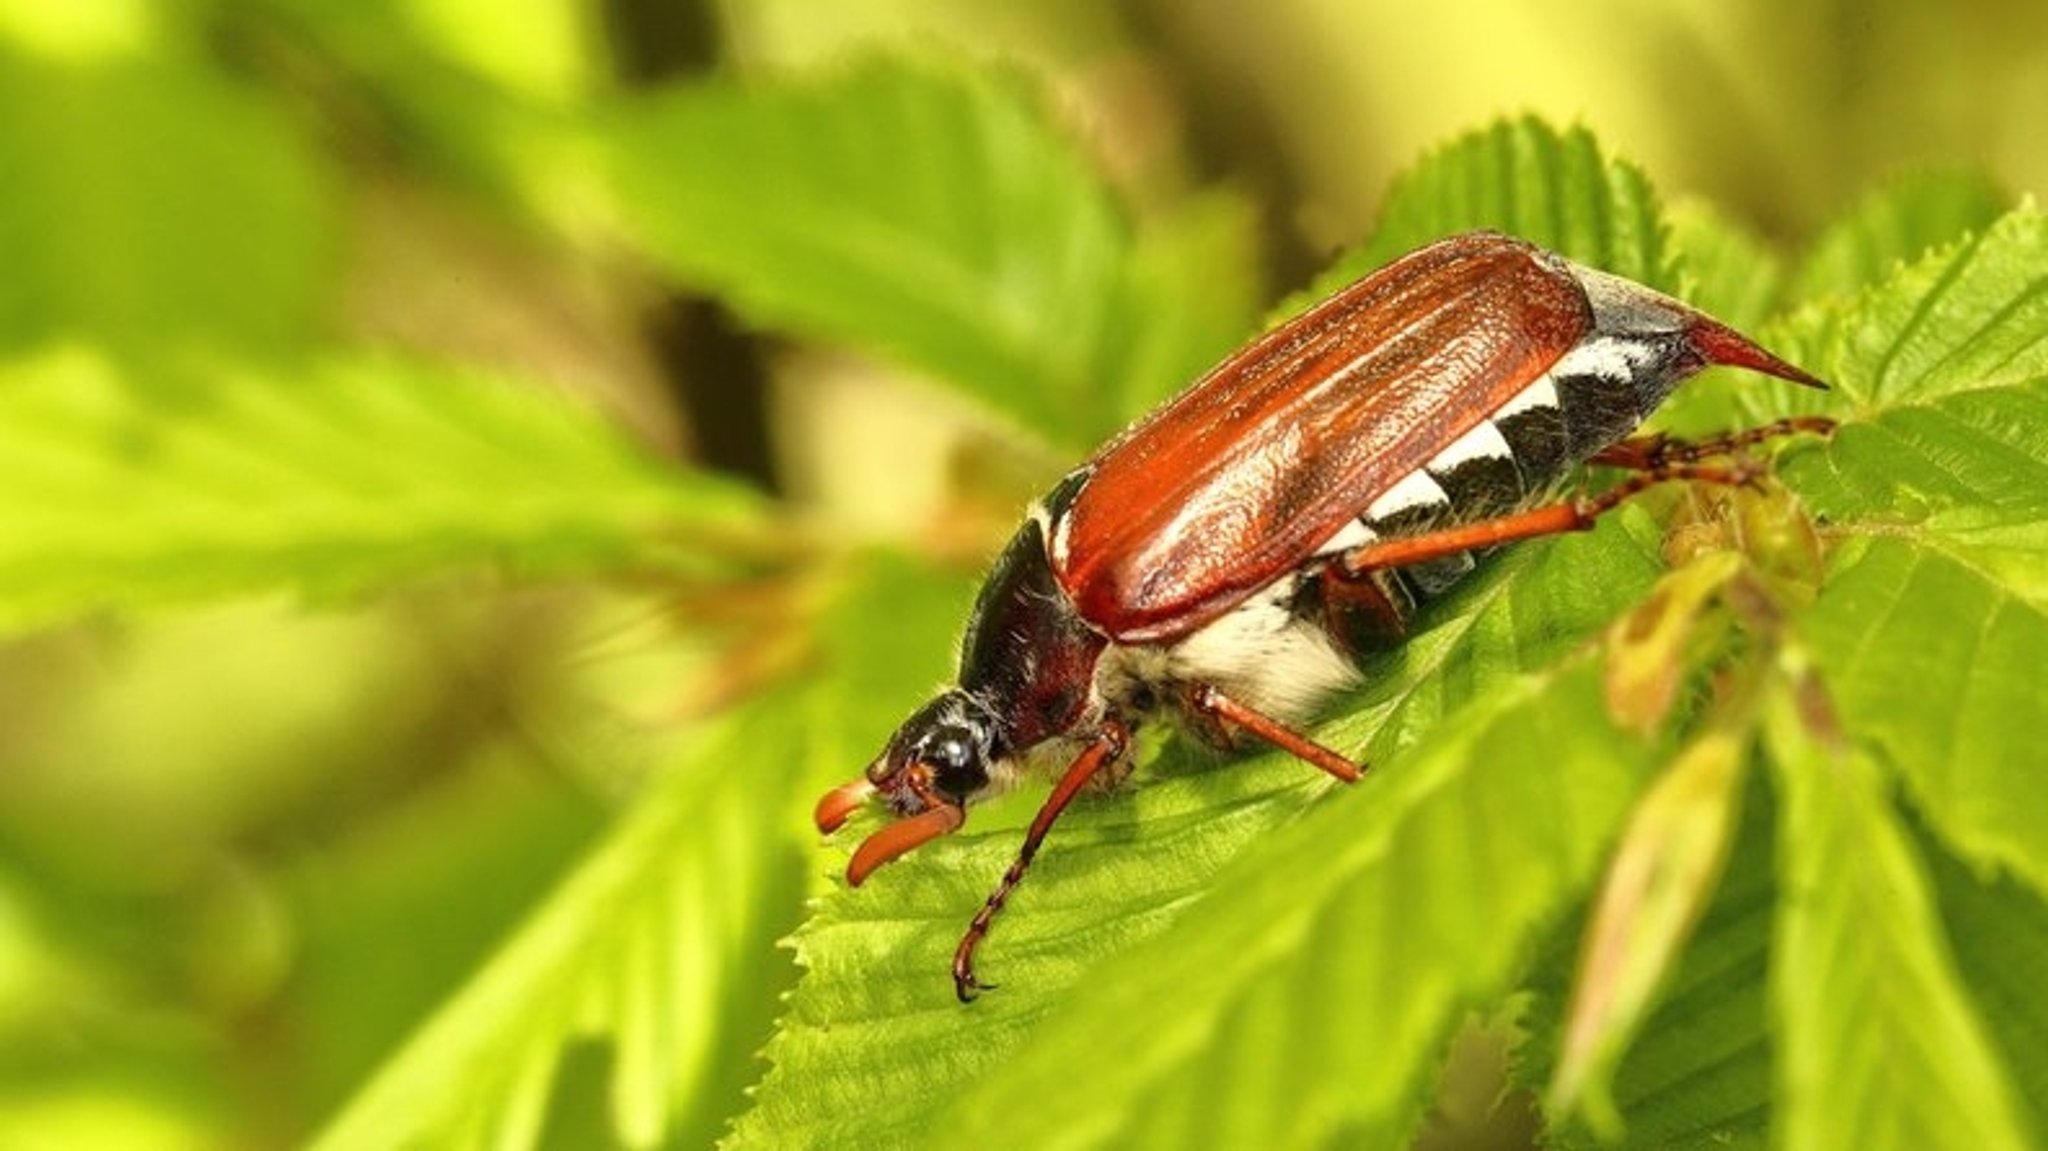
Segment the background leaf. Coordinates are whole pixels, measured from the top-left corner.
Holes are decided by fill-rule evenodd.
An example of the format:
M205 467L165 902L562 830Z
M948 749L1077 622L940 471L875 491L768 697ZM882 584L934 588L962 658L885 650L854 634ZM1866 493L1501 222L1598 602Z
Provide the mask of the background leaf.
M2022 208L1980 236L1907 268L1839 320L1821 321L1825 352L1860 414L1827 443L1795 452L1786 459L1786 481L1841 534L1860 538L1842 546L1806 626L1847 726L1905 776L1941 838L1978 864L2016 868L2039 891L2048 889L2048 837L2028 814L2048 805L2048 753L2010 718L2035 706L2041 653L2048 650L2048 591L2040 563L2048 544L2048 302L2048 220Z
M1485 228L1520 236L1582 262L1654 286L1669 288L1675 272L1665 252L1664 228L1656 195L1640 168L1607 155L1584 127L1561 132L1535 117L1522 117L1467 134L1434 151L1393 183L1369 242L1348 253L1316 279L1315 286L1285 307L1292 311L1426 243L1456 232Z
M759 782L726 768L736 758L758 755L786 763L801 760L798 731L782 720L779 706L761 708L713 735L635 806L629 816L493 958L351 1102L314 1145L330 1151L352 1148L529 1146L536 1143L564 1049L575 1039L612 1043L612 1112L624 1144L654 1146L679 1115L703 1125L714 1116L689 1115L693 1097L716 1072L710 1059L733 1039L721 1033L734 1012L719 996L737 967L754 963L800 883L798 861L791 852L763 852L756 820L775 821L776 805L760 803ZM447 1091L450 1067L463 1068L460 1091Z
M752 321L880 352L963 392L1069 451L1098 443L1157 397L1188 381L1244 334L1257 286L1241 231L1250 218L1232 211L1140 236L1104 184L1019 83L934 67L871 62L825 79L760 87L725 81L674 91L625 117L614 139L615 160L637 234L675 274L720 292Z
M1923 868L1884 793L1874 764L1851 751L1830 749L1818 684L1794 682L1798 705L1787 695L1768 724L1786 810L1778 844L1787 891L1779 906L1771 974L1773 1015L1779 1035L1778 1140L1788 1148L2027 1147L2012 1087L1958 977Z
M279 108L221 81L181 52L151 59L46 60L18 52L0 35L0 171L8 172L8 194L0 197L0 250L8 253L8 273L0 278L0 356L54 338L94 338L142 363L186 344L226 346L267 354L288 352L311 335L322 304L333 220L329 171Z
M810 829L797 815L808 798L869 753L862 729L876 705L909 705L928 685L937 645L926 642L952 625L958 581L887 557L871 557L846 569L825 624L821 659L835 674L755 700L708 732L633 804L619 823L473 979L358 1092L315 1144L324 1151L411 1146L444 1148L535 1145L576 1044L592 1044L609 1056L608 1127L621 1145L704 1144L716 1136L754 1078L753 1060L792 969L774 958L773 943L793 926L812 850Z
M552 574L637 564L706 571L715 541L751 539L759 504L737 486L664 468L583 408L470 373L375 359L330 361L290 384L254 369L223 369L201 386L163 391L140 387L124 371L87 354L57 353L0 367L0 630L20 630L95 612L282 587L329 595L464 566Z
M2011 199L1977 170L1920 171L1891 181L1865 194L1845 213L1830 223L1810 246L1793 284L1794 298L1813 301L1830 295L1848 296L1885 281L1898 268L1970 232L1982 232L2008 209Z
M1765 243L1704 201L1690 200L1672 206L1666 214L1669 226L1668 246L1676 253L1684 283L1679 297L1741 331L1756 332L1779 311L1784 294L1786 277L1782 259Z

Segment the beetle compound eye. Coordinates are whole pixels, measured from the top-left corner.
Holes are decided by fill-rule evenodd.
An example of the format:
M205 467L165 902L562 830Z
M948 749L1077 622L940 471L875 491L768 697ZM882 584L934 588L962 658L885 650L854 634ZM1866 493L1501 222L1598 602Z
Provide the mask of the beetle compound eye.
M971 733L959 728L945 728L934 733L924 746L920 758L932 771L934 785L939 792L957 801L963 801L987 783L987 775L981 763L977 744Z

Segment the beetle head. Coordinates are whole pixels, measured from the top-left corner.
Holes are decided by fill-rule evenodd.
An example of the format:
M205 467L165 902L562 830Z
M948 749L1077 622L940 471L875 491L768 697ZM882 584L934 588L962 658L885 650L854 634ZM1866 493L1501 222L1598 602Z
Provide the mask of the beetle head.
M814 813L821 832L835 831L859 806L878 795L899 818L869 836L857 849L849 866L848 879L856 887L876 868L941 835L954 831L964 822L966 806L991 789L991 768L997 762L999 723L991 710L969 693L955 687L944 692L907 718L863 777L826 793Z

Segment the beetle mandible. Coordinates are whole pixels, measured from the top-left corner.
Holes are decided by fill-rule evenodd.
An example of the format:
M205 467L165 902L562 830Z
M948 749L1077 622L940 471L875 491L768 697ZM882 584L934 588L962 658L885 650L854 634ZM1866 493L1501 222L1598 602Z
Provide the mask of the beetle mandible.
M815 817L827 834L877 795L898 818L864 839L847 870L856 886L886 862L963 825L967 808L1035 771L1058 772L1058 782L1031 824L1015 860L961 938L952 971L963 1002L984 987L972 969L975 950L1062 811L1089 780L1122 772L1134 729L1154 717L1172 717L1221 746L1246 732L1349 782L1364 767L1297 730L1326 698L1357 681L1357 656L1401 642L1416 611L1474 567L1474 553L1511 541L1590 527L1598 515L1645 487L1670 479L1744 480L1748 472L1699 466L1700 447L1626 438L1682 381L1708 365L1730 365L1816 388L1822 383L1719 321L1660 293L1503 234L1476 232L1449 237L1404 256L1259 337L1105 446L1038 501L989 572L960 643L957 681L905 720L863 777L826 794ZM1598 496L1548 502L1573 466L1590 459L1635 470L1633 476ZM1719 448L1790 430L1826 431L1827 421L1805 418L1729 438Z

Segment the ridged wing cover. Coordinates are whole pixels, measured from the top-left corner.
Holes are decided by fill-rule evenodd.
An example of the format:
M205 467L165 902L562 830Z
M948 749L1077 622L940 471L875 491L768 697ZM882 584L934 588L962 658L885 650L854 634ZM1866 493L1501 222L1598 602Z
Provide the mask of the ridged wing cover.
M1559 257L1512 237L1477 233L1452 237L1415 252L1350 285L1236 353L1171 402L1109 444L1084 470L1088 479L1064 508L1053 508L1052 560L1055 576L1085 620L1119 642L1166 642L1210 622L1306 559L1317 546L1384 491L1517 394L1589 333L1593 316L1585 292Z

